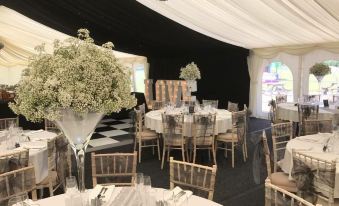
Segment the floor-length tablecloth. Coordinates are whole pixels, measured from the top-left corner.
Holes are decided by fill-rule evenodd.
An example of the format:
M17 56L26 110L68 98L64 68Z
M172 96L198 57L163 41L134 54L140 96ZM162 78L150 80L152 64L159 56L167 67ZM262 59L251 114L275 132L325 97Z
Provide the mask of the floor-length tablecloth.
M65 194L61 194L63 195L59 195L43 199L37 201L36 203L37 203L41 206L66 206L65 201ZM207 199L193 195L189 198L188 203L188 205L186 206L222 206L219 204L214 202ZM161 188L155 190L156 194L156 196L159 196L159 198L163 196L163 189L159 189ZM117 187L113 190L121 190L121 187Z
M295 106L295 103L279 103L281 104L277 104L277 117L278 119L287 120L295 122L299 122L298 113L298 106ZM334 108L326 108L320 107L319 110L318 119L323 120L328 119L332 119L334 125L335 125L339 124L339 110Z
M232 113L226 110L220 109L218 109L216 115L215 135L216 134L225 133L228 129L232 129ZM154 130L158 133L162 133L163 131L162 122L162 118L161 114L165 111L161 110L154 110L156 111L151 111L146 114L145 121L145 125L148 129ZM184 125L184 136L190 137L192 136L191 125L192 127L193 116L191 115L185 115L184 120L185 124Z
M330 152L324 152L323 147L326 143L329 138L333 137L333 134L327 133L319 133L321 134L310 135L297 137L289 141L286 147L284 158L279 163L280 167L284 172L289 174L290 179L294 179L291 176L293 165L292 148L303 153L311 156L329 161L336 160L337 164L336 167L335 186L335 190L334 197L339 199L339 142L330 142L329 144Z

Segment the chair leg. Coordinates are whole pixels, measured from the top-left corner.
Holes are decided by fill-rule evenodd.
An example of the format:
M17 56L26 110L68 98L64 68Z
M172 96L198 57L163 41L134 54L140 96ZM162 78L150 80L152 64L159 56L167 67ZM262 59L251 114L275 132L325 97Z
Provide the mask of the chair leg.
M139 163L141 163L141 156L142 146L142 142L140 137L139 140Z
M208 156L210 162L211 160L211 152L209 148L208 150Z
M227 143L223 143L224 147L224 157L227 158Z
M184 146L183 144L181 149L182 153L182 159L185 163L185 153Z
M54 192L53 191L53 186L51 180L49 184L49 189L50 197L52 197Z
M214 149L215 145L213 143L212 148L212 152L214 164L217 165L216 161L216 157L215 148Z
M232 142L232 168L234 168L234 157L235 159L234 155L235 157L234 152L234 148L235 150L234 146L234 142Z
M245 144L243 144L242 147L243 159L245 163L246 161L246 155L245 148Z
M152 147L152 153L153 157L155 153L155 149L153 145ZM153 140L152 139L152 144L154 144Z
M160 152L160 148L159 139L157 139L157 143L158 157L159 161L161 159Z
M163 169L165 156L166 150L166 146L164 143L163 148L163 153L162 158L161 169Z
M37 190L35 189L33 190L32 191L32 200L35 201L37 200Z
M170 159L170 146L168 146L167 151L167 161L171 160Z
M196 145L194 145L193 150L193 162L195 165L196 157Z

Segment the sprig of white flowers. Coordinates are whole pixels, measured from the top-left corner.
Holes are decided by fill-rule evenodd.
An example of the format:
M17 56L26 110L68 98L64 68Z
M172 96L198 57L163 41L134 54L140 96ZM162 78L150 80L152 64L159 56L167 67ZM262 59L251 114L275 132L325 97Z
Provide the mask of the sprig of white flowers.
M201 75L199 69L195 63L193 62L189 64L188 64L183 68L181 68L181 72L179 78L187 80L192 80L201 79Z
M55 120L59 118L61 109L70 109L80 115L83 115L89 112L101 112L107 114L114 112L118 112L123 108L131 108L136 105L136 98L130 94L130 73L129 69L120 64L112 52L113 42L107 42L100 47L94 44L94 40L90 37L88 29L78 29L78 38L69 38L62 42L55 40L53 54L45 53L44 44L36 47L37 54L31 57L28 67L24 72L16 90L16 94L15 103L11 103L10 107L15 113L24 115L28 120L36 122L44 118L51 120Z

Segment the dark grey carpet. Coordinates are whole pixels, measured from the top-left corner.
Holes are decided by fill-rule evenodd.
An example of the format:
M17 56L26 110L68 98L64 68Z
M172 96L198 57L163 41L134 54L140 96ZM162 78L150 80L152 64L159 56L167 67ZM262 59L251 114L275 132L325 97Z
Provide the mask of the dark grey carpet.
M261 184L255 184L253 179L252 166L252 161L254 145L252 143L251 139L252 135L255 131L270 127L270 122L266 120L251 118L249 126L248 145L248 153L249 157L247 162L243 163L241 151L237 151L235 162L235 168L231 168L231 158L225 159L222 152L217 153L217 161L218 165L214 197L214 201L227 206L264 206L264 191L265 169L262 169L261 174ZM152 149L147 149L143 151L142 158L142 162L138 164L137 171L145 174L151 176L152 184L153 187L169 188L169 178L168 163L163 170L160 169L161 161L158 160L157 156L153 156L151 150ZM91 166L90 154L86 153L86 164L85 169L86 185L87 189L92 187L91 173L90 164ZM126 145L124 146L118 147L97 151L97 153L128 152L133 152L133 145ZM207 154L202 151L198 154L197 161L198 164L211 165L208 159ZM181 155L178 153L173 152L172 155L176 159L180 159ZM268 132L267 136L270 136L270 132Z

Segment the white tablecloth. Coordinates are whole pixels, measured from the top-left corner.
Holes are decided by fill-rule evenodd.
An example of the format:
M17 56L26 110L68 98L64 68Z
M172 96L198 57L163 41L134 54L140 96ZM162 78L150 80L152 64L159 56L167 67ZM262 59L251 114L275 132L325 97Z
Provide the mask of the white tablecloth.
M47 144L47 140L51 138L56 137L57 134L54 133L41 130L42 131L32 131L25 133L25 134L29 135L32 141L28 142L22 142L20 143L20 147L15 149L16 150L20 150L24 148L29 149L29 164L34 166L35 173L36 183L40 183L43 180L48 176L48 159ZM0 153L2 155L7 154L5 153L13 152L13 150L2 150Z
M299 122L298 115L298 107L294 105L296 104L294 103L279 103L281 104L277 104L277 118L284 120L287 120L295 122ZM328 119L332 119L332 120L335 125L338 124L339 124L339 111L338 109L324 108L319 108L319 110L318 119L323 120Z
M41 206L65 206L65 195L63 194L61 195L59 195L43 199L37 201L36 203L37 203ZM193 195L189 198L188 205L189 206L222 206L219 204L214 202L207 199ZM163 189L156 189L156 196L159 196L159 198L163 196ZM114 190L115 193L116 191L117 190L121 190L121 187L116 187Z
M226 110L219 109L217 110L216 121L215 130L215 134L225 133L228 129L232 129L232 113ZM161 115L163 112L163 110L154 110L156 111L151 111L146 114L145 121L145 126L150 129L154 130L158 133L162 133L163 132L162 123L162 119ZM193 119L192 115L185 115L184 120L185 121L184 128L184 135L188 137L192 136L191 128Z
M280 167L284 172L289 174L290 179L292 179L291 175L293 164L292 149L297 150L305 154L329 161L336 160L337 162L335 182L335 195L334 193L335 198L339 198L339 141L333 141L332 143L333 137L329 143L330 152L323 152L323 147L327 140L333 136L333 134L327 133L319 133L321 134L310 135L297 137L289 141L287 145L284 158L279 163Z

